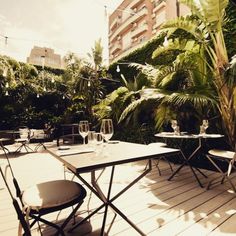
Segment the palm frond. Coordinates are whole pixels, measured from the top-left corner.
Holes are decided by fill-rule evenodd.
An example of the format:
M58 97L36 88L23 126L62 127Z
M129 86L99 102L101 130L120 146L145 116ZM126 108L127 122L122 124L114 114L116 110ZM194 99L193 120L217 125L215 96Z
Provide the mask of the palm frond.
M203 18L202 13L201 6L199 6L198 2L193 0L179 0L179 2L185 5L191 10L192 14L199 16L197 17L202 20Z
M185 104L191 103L196 109L211 105L212 107L216 106L216 101L215 99L210 97L207 95L200 93L196 93L185 91L183 92L175 92L168 96L167 96L163 99L163 103L171 104L175 106L180 107L184 105Z
M164 96L164 95L159 92L161 90L152 90L152 92L150 93L145 93L145 88L144 90L139 92L142 94L140 99L135 100L131 103L125 109L122 113L119 119L119 122L123 121L125 118L126 120L129 115L133 115L134 112L143 105L146 104L150 104L151 102L155 102L156 104L160 104ZM154 92L155 91L157 92Z
M197 44L195 40L191 40L183 39L181 40L177 38L173 39L175 40L168 40L168 44L166 46L162 45L161 45L153 52L152 57L153 59L159 56L163 53L165 53L168 51L174 51L178 50L181 51L189 51L193 52L195 51L199 51L199 44Z
M169 120L173 118L173 112L170 107L167 106L163 104L161 104L154 112L155 127L158 131L159 130L163 127L163 124L168 122Z
M186 17L180 16L182 17L176 18L177 19L167 21L166 23L162 25L162 30L168 32L168 36L178 29L181 29L191 34L200 42L202 42L207 34L203 28L201 32L199 29L199 25L202 23L198 20L194 20L189 18L188 16Z
M128 83L126 79L123 74L121 74L122 82L125 86L126 88L128 85Z
M158 68L154 67L153 65L147 64L143 65L138 63L132 63L128 66L135 68L140 71L149 78L149 80L153 81L153 79L158 71Z
M217 25L222 25L223 19L225 15L225 9L229 2L228 0L199 0L202 12L203 12L204 17L205 21L209 23L209 25L214 26L214 27Z

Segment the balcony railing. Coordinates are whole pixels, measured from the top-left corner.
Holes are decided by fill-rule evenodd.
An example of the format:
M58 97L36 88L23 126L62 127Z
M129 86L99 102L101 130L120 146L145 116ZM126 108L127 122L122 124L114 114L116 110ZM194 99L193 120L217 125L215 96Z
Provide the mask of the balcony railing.
M110 50L111 54L113 54L122 49L122 46L121 41L117 41L113 44L111 44Z
M131 16L125 21L120 24L120 27L117 28L111 36L110 38L110 42L114 40L117 35L123 35L121 34L127 30L127 29L132 27L132 23L139 20L141 18L147 15L148 15L148 9L145 7L143 8L138 12Z
M116 17L109 27L111 32L112 31L116 28L115 27L119 26L119 25L121 22L121 18L117 17Z
M161 8L166 6L166 2L164 0L160 0L156 2L156 6L154 7L153 12L154 13L161 9Z
M139 35L144 32L148 30L148 26L149 25L145 24L141 26L139 26L134 30L131 32L131 36L132 38L138 35Z
M145 1L143 0L133 0L131 4L130 3L130 7L131 9L136 7L142 3L143 2Z

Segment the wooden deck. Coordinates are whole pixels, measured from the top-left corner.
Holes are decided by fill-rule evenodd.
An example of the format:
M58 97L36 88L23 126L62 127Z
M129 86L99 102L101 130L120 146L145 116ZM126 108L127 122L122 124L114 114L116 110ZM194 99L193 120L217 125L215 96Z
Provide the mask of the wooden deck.
M114 202L142 231L151 236L162 235L168 236L177 235L185 236L194 235L236 235L236 203L235 194L230 191L228 184L220 185L214 187L208 191L204 188L200 188L188 168L183 168L178 176L171 181L167 181L168 176L170 176L171 172L167 164L163 160L160 164L163 176L159 176L155 165L151 172L123 195ZM11 162L22 189L32 184L39 182L56 179L60 179L64 177L63 167L58 161L45 151L29 154L23 154L15 158L11 158ZM0 236L13 236L17 235L18 223L9 195L4 186L0 177ZM113 193L117 192L141 171L143 170L146 162L137 162L130 164L122 165L117 167L114 179ZM111 210L108 215L106 230L110 232L106 234L110 236L116 235L121 236L133 236L140 235L122 219L118 215L111 226L114 214ZM99 230L102 220L102 210L70 235L83 235L90 236L99 235ZM79 210L78 218L85 217L88 209L92 209L99 205L100 201L93 195L91 197L88 189L88 194L85 202ZM109 170L107 169L99 180L105 190L108 185ZM53 235L53 230L48 227L42 227L45 236ZM216 173L204 170L203 171L209 178L214 177ZM63 219L66 212L63 211L59 216L59 219ZM0 163L5 162L3 155L0 155ZM33 235L39 235L37 229L35 229ZM203 176L201 179L206 186L206 180ZM50 215L51 220L55 218L55 215ZM67 174L67 178L71 178L72 174Z

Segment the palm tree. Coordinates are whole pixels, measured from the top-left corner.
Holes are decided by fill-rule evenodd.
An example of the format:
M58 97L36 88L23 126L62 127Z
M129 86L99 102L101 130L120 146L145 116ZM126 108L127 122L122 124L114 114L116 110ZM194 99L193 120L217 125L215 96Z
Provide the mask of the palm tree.
M123 74L121 74L121 86L106 96L106 98L102 100L96 105L94 107L95 112L98 118L100 119L108 117L112 118L115 123L117 123L122 120L120 118L123 112L126 108L130 104L135 101L140 97L140 90L145 86L149 84L149 81L145 79L141 79L140 74L133 80L129 81L125 78ZM133 124L137 123L137 118L139 111L135 112L137 113L132 114L133 117L132 122ZM128 120L132 118L130 117Z
M212 81L216 89L218 97L218 108L220 112L227 137L232 148L234 148L236 137L236 115L235 92L235 77L233 82L229 83L226 74L226 72L229 66L229 61L223 33L223 29L225 21L225 9L228 4L228 0L201 0L197 1L191 0L182 0L179 2L186 4L191 10L196 17L181 17L175 20L167 22L163 27L163 29L168 31L168 36L174 33L177 29L181 29L191 34L195 41L201 49L201 55L205 60L208 69L213 75ZM154 52L154 56L158 55L158 50Z
M96 72L98 71L102 64L103 60L102 54L103 52L103 48L101 44L101 38L99 38L95 43L94 48L90 49L92 50L92 53L88 53L89 58L91 59L94 65L94 68Z
M203 108L209 104L213 109L215 102L214 93L209 84L205 79L205 74L198 72L200 71L199 64L195 60L200 60L195 52L190 53L185 51L184 55L180 54L171 65L158 66L134 64L130 65L142 71L142 73L146 75L151 85L142 88L139 92L140 95L138 99L133 100L125 109L120 116L120 121L129 117L132 113L138 109L149 110L156 122L156 128L160 129L164 123L168 123L170 119L176 118L176 114L178 114L184 109L186 114L186 106L195 113L195 116L200 117L204 113Z

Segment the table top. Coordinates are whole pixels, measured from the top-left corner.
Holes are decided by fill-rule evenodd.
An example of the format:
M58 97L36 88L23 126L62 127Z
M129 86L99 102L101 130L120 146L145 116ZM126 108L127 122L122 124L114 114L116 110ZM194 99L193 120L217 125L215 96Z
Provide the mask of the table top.
M208 138L219 138L224 137L224 135L218 134L190 134L183 132L182 132L178 135L173 132L163 132L155 134L156 137L167 138L172 138L187 139L191 139Z
M132 162L148 159L166 154L175 154L179 153L179 149L160 147L156 148L146 145L133 143L123 142L108 143L104 148L102 147L102 151L98 153L98 152L79 153L86 145L75 145L69 146L68 155L65 155L66 151L62 151L58 150L58 147L53 147L47 149L50 153L63 163L70 169L74 172L80 173L87 172L101 168ZM75 153L73 155L72 153L74 149Z
M0 142L9 141L12 139L6 138L0 138Z
M21 132L18 130L6 130L5 133L12 134L17 134Z
M78 123L74 123L72 124L63 124L60 126L65 127L74 127L75 126L76 127L80 125Z

